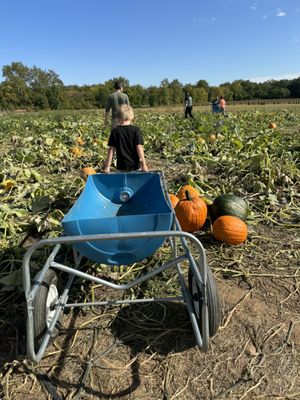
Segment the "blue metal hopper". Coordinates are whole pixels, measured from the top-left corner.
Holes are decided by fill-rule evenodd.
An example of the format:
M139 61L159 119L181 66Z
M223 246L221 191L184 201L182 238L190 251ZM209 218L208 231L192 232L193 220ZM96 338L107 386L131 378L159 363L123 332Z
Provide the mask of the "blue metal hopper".
M108 234L155 231L167 231L171 229L173 218L173 212L166 201L161 184L159 172L143 173L142 172L130 173L95 174L89 176L83 192L64 218L62 224L66 236L100 234ZM164 238L145 238L75 243L74 246L78 252L94 262L110 265L125 265L140 261L151 255L164 242Z

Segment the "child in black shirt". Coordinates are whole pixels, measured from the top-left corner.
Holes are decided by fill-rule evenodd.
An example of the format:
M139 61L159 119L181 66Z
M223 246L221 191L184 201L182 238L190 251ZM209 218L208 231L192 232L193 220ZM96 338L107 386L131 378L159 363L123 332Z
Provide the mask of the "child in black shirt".
M111 130L111 132L108 143L109 146L106 160L104 166L103 173L110 173L110 167L115 151L117 156L117 169L123 171L133 171L141 169L141 171L148 172L148 168L145 159L143 146L144 142L139 128L135 126L131 125L131 123L134 118L133 109L128 105L124 104L119 107L117 111L117 116L119 124Z

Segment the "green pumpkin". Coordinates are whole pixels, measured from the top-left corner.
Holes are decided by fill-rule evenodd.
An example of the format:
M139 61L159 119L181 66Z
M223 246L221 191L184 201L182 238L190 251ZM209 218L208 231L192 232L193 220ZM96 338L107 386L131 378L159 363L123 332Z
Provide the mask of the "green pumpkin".
M216 198L210 208L210 212L213 220L214 220L221 216L226 215L231 216L235 216L239 218L245 222L249 213L249 209L248 205L246 201L240 197L232 194L222 194Z

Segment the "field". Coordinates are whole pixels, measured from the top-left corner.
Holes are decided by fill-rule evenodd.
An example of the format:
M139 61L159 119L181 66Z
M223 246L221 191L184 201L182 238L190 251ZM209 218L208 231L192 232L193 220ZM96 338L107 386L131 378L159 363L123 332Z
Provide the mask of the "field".
M300 317L299 313L300 253L299 223L300 219L300 105L283 104L262 106L229 106L227 118L211 114L208 108L196 108L194 120L184 120L181 109L137 110L136 123L142 130L145 141L145 153L150 169L164 171L169 192L174 194L183 183L191 183L203 196L212 199L223 193L233 193L245 199L252 210L247 221L249 233L247 241L239 246L229 246L213 239L209 220L196 234L205 247L209 265L215 276L221 303L222 319L220 328L207 353L201 353L195 346L192 330L185 307L180 304L155 304L128 307L75 309L64 316L61 329L38 366L25 359L25 317L21 270L22 257L29 245L42 238L62 235L60 221L82 191L85 182L78 175L82 166L92 166L100 172L106 153L109 130L104 124L102 111L0 115L0 305L1 309L0 332L2 339L0 346L1 389L0 398L6 400L33 399L135 399L140 400L215 399L300 399ZM129 294L136 297L171 295L180 293L176 278L169 270ZM163 245L153 257L137 265L111 270L111 279L120 283L156 265L167 256L168 250ZM94 299L116 298L116 292L80 280L72 291L73 300L85 302ZM107 270L86 260L85 270L100 276ZM33 261L37 272L48 254L42 250ZM75 156L71 150L75 146L81 149ZM269 129L269 122L276 122L276 129ZM85 142L78 146L78 136Z

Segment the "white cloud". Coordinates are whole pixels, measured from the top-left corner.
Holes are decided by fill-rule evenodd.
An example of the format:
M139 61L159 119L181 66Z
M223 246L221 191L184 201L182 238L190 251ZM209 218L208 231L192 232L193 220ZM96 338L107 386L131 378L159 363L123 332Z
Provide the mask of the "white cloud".
M290 79L294 79L300 77L300 72L296 73L290 73L279 75L260 76L260 77L249 78L250 81L254 82L259 83L271 80L280 80L285 79L289 80Z
M261 17L265 20L268 19L268 15L263 15L263 17Z
M294 43L298 43L299 42L299 38L295 36L291 38L291 42Z
M216 22L217 18L215 17L211 17L210 19L204 18L199 18L195 17L191 19L193 24L200 23L211 23L209 22L213 23Z
M254 11L258 8L255 6L251 6L250 9Z
M286 13L280 9L277 9L276 16L278 17L282 17L286 16Z
M204 18L198 18L194 17L192 20L193 25L194 24L199 23L205 23L206 21L206 19Z

